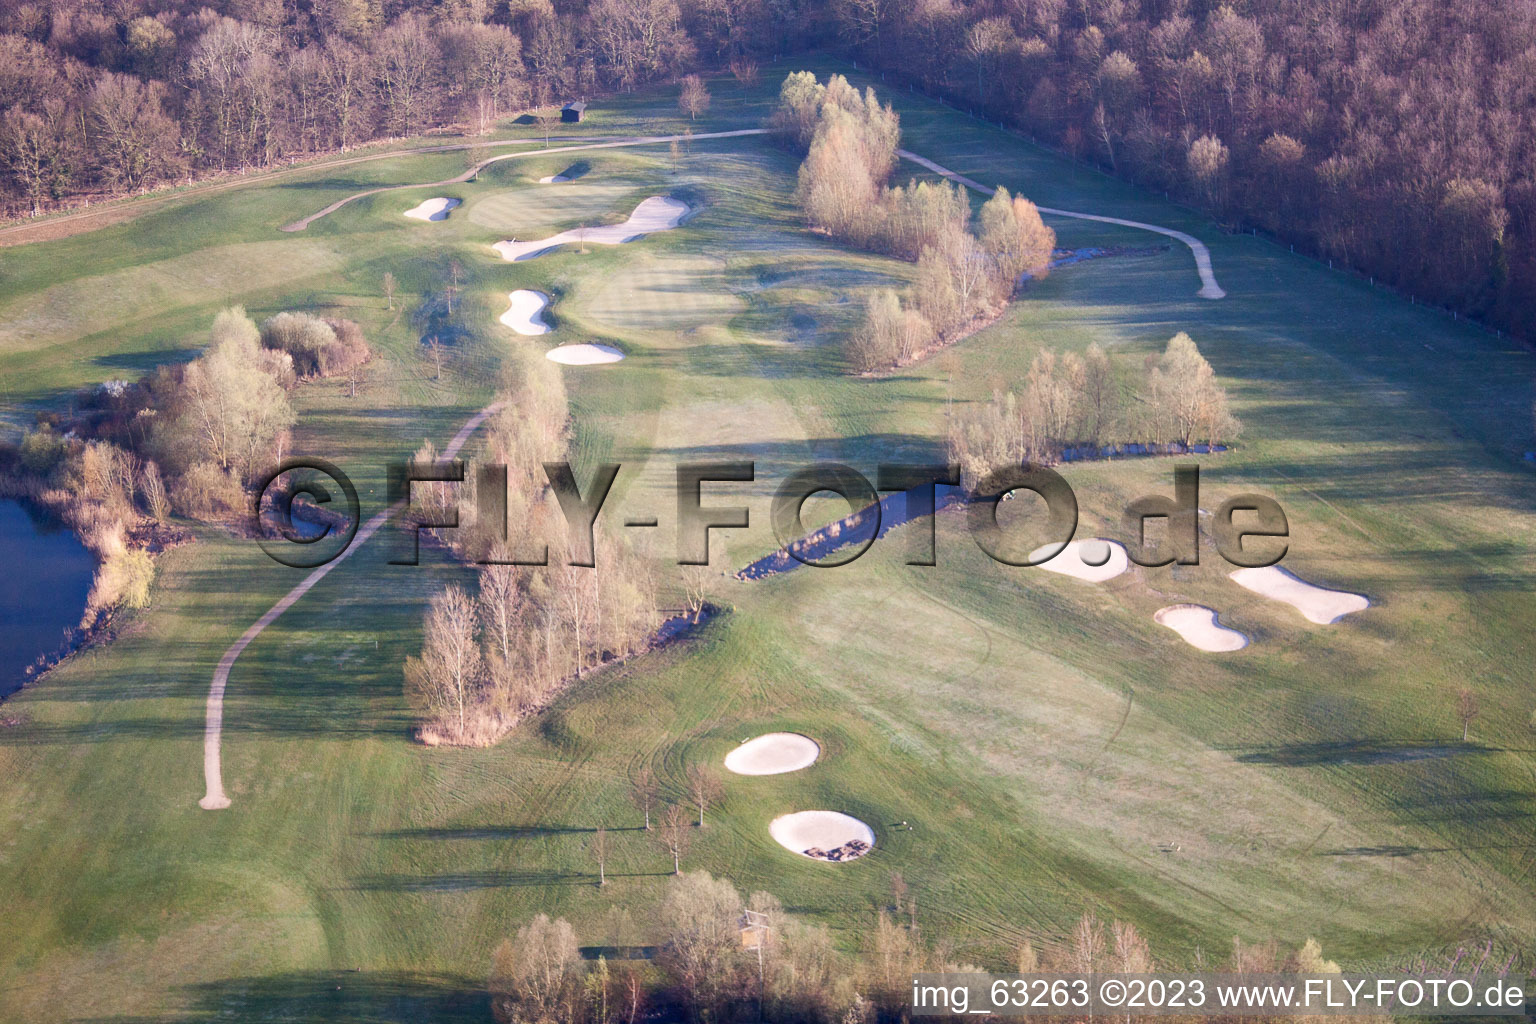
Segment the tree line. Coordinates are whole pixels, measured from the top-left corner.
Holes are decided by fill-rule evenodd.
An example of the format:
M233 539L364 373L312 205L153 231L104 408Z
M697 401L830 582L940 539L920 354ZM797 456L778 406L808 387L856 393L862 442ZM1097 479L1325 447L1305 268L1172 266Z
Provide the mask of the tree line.
M769 892L742 893L728 880L695 870L673 877L643 938L657 946L654 960L583 958L574 927L564 919L538 914L495 949L489 980L494 1015L499 1024L630 1024L647 1019L723 1022L756 1020L805 1024L873 1024L909 1020L913 978L918 972L1007 973L1140 973L1191 968L1249 974L1289 972L1311 975L1341 974L1313 938L1291 951L1274 942L1246 942L1236 937L1223 963L1175 964L1158 957L1133 923L1085 912L1068 933L1023 939L1008 963L971 964L956 956L949 941L931 938L917 923L914 897L900 873L892 875L890 901L863 928L850 949L839 947L828 928L790 912ZM627 912L613 911L603 923L600 946L619 954L639 934ZM1059 1018L1078 1024L1090 1018Z
M142 607L148 600L154 565L148 553L177 532L168 525L173 514L214 523L243 520L249 505L246 488L257 472L282 459L296 416L288 396L301 379L354 373L372 355L359 327L349 320L324 320L305 313L279 313L258 325L236 306L216 315L201 355L187 363L163 365L137 382L114 380L76 394L70 416L44 412L17 443L0 446L0 491L35 501L60 516L101 561L81 625L87 629L115 607Z
M853 246L916 262L916 282L903 295L888 289L870 295L861 324L846 337L845 352L851 370L865 372L910 362L938 345L954 341L996 317L1026 277L1038 278L1048 272L1056 234L1044 225L1034 204L1001 188L983 206L973 230L969 199L957 184L908 181L907 186L890 186L900 135L898 115L868 88L862 96L842 75L833 75L824 86L809 72L793 72L785 78L769 126L779 144L804 153L796 195L809 225Z
M1132 439L1159 444L1223 443L1234 439L1241 431L1240 421L1230 412L1229 401L1211 366L1188 335L1182 332L1170 339L1162 355L1147 359L1139 386L1130 388L1108 354L1095 343L1082 354L1045 349L1037 353L1019 388L995 394L991 400L963 407L950 416L948 447L951 460L960 466L967 486L997 467L1027 463L1054 463L1072 452L1097 458L1107 444Z
M990 118L1017 127L1131 180L1198 204L1234 226L1263 228L1313 254L1349 265L1432 303L1449 305L1530 339L1536 309L1536 11L1506 0L1479 6L1440 0L1340 4L1319 0L1250 5L1188 0L1013 0L948 4L893 4L880 0L835 0L838 39L858 57Z
M124 0L108 5L81 0L0 4L0 203L8 213L40 212L73 197L127 192L188 176L251 168L455 124L483 133L507 113L680 75L700 62L754 68L757 55L808 44L809 32L826 18L802 16L810 0L766 4L689 0L597 0L556 7L546 0L310 0ZM696 116L708 101L693 88L686 112Z

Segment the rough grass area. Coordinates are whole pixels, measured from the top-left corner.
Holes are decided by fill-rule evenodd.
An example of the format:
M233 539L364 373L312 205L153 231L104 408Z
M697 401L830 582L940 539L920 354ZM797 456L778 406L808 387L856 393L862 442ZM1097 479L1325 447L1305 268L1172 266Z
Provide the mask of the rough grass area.
M466 204L440 224L404 221L413 191L356 202L294 237L275 230L364 184L436 180L464 169L456 153L393 159L181 200L94 234L8 251L0 294L0 408L12 422L67 402L70 389L187 356L219 305L337 311L362 323L379 355L358 398L334 382L301 388L295 451L327 456L355 477L367 514L383 506L385 463L450 434L487 399L505 347L589 341L622 345L624 363L568 369L581 478L599 460L626 464L604 516L660 515L650 549L673 557L674 466L682 460L756 459L757 481L709 488L707 504L752 503L753 529L714 539L722 574L774 548L767 500L786 473L817 458L858 466L936 458L948 408L1018 384L1039 348L1112 350L1128 379L1178 330L1188 330L1224 380L1247 431L1233 453L1201 458L1203 508L1244 490L1274 494L1291 518L1290 569L1309 581L1368 594L1373 608L1326 628L1234 584L1209 549L1200 566L1132 571L1101 586L985 561L953 515L939 517L939 567L905 566L908 526L850 567L714 585L711 599L732 609L688 642L601 672L491 750L426 749L409 743L399 664L417 646L425 597L464 569L390 566L382 537L333 572L251 646L230 677L223 752L229 811L199 811L204 696L222 650L298 578L247 543L209 532L163 558L153 602L112 646L82 653L13 702L28 724L0 730L0 1019L486 1020L482 983L494 945L537 910L571 918L584 945L644 943L670 864L639 829L625 786L647 764L679 800L689 764L715 766L742 738L776 730L811 734L824 752L809 770L756 780L731 776L687 863L776 894L856 947L899 870L912 888L925 934L952 939L955 960L1005 968L1019 939L1062 934L1085 908L1135 921L1165 957L1219 956L1234 935L1296 946L1310 935L1349 966L1393 966L1418 951L1489 940L1507 956L1536 932L1529 825L1536 806L1530 623L1536 616L1536 505L1530 482L1532 354L1075 166L950 110L899 94L908 149L1051 206L1148 220L1189 231L1209 243L1226 300L1206 302L1184 247L1069 266L1034 284L995 326L887 379L843 376L836 344L869 289L907 281L909 265L840 249L802 230L792 202L794 161L755 138L695 143L674 173L666 148L595 152L573 185L526 185L568 162L512 161L455 191ZM699 211L677 231L507 265L488 248L517 225L560 231L663 192L684 195ZM1137 495L1171 492L1172 459L1069 466L1086 536L1120 537L1119 511ZM874 826L875 850L835 871L778 847L766 827L777 813L837 808ZM435 378L408 312L460 262L466 323L476 330ZM589 122L559 139L677 130L671 92L594 105ZM1253 643L1221 658L1201 654L1151 619L1160 606L1206 604ZM549 293L553 335L523 340L494 321L515 287ZM784 65L749 98L721 80L709 128L755 125ZM1062 246L1159 244L1132 230L1060 220ZM587 845L599 824L613 830L608 887L598 890ZM1483 710L1462 745L1454 691L1473 685ZM379 294L385 270L400 280L394 312Z

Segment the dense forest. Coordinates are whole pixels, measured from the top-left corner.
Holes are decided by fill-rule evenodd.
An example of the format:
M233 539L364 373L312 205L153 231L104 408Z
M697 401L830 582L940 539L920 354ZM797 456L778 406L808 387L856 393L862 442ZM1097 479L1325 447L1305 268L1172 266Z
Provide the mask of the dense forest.
M1527 335L1536 305L1536 163L1531 122L1536 101L1536 4L1511 0L1482 5L1427 0L1215 4L1212 0L564 0L60 0L0 4L0 156L6 209L13 215L195 175L245 168L453 123L487 131L496 118L534 104L676 79L686 72L818 47L844 51L1139 182L1198 203L1235 228L1257 227L1441 304Z
M1477 5L1436 0L1317 0L1219 5L1213 0L1004 0L966 5L950 0L839 0L839 39L865 59L1019 127L1128 178L1201 204L1235 227L1260 227L1317 254L1357 267L1424 300L1448 305L1527 335L1536 304L1536 160L1531 119L1536 111L1536 4L1513 0Z

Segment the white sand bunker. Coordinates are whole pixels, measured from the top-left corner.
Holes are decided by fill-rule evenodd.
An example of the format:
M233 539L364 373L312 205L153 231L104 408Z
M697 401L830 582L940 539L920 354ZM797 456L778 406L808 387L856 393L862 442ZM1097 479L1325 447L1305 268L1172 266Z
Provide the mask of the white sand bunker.
M542 184L561 183L572 181L573 179L563 174L556 174L542 177L537 181Z
M435 197L424 201L420 204L404 213L404 217L426 221L441 221L447 218L449 211L461 204L461 200L454 198Z
M769 826L770 834L779 844L792 851L810 858L838 862L850 860L862 856L872 848L875 840L874 833L865 823L848 815L832 811L804 811L784 815L774 819Z
M610 346L598 344L574 344L555 347L546 352L546 358L552 361L568 365L592 365L618 362L625 358L624 352Z
M574 243L612 245L625 243L648 233L675 228L689 211L687 204L669 197L653 196L642 201L623 224L571 229L545 239L534 241L506 240L492 246L507 262L529 259L557 246Z
M1120 543L1103 539L1070 542L1058 553L1039 563L1037 567L1092 583L1100 583L1121 575L1128 569L1129 561L1125 548ZM1029 555L1031 561L1044 557L1060 545L1051 544L1041 547Z
M519 334L530 336L549 333L551 328L542 318L542 311L549 305L549 297L541 292L530 290L517 290L509 294L510 308L499 317L500 322Z
M1263 596L1290 604L1299 610L1306 619L1318 624L1332 624L1345 616L1368 608L1371 602L1362 595L1320 587L1300 579L1282 568L1272 566L1261 568L1244 568L1230 573L1231 578L1240 585Z
M1228 652L1240 649L1247 645L1247 639L1242 633L1219 625L1216 611L1200 605L1186 604L1166 607L1155 613L1154 621L1176 631L1191 645L1208 652Z
M762 735L745 742L727 755L723 763L729 771L742 775L759 776L794 772L808 767L818 759L821 748L815 741L801 734L780 732Z

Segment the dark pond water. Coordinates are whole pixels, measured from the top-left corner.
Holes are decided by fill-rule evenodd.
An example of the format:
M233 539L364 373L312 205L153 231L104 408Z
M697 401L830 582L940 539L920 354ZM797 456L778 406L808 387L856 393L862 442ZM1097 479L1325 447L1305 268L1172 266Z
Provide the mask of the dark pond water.
M0 577L0 697L15 691L25 679L25 669L41 656L52 655L66 643L66 632L79 624L95 569L95 559L68 529L39 517L15 500L0 499L0 551L4 552L6 570Z

